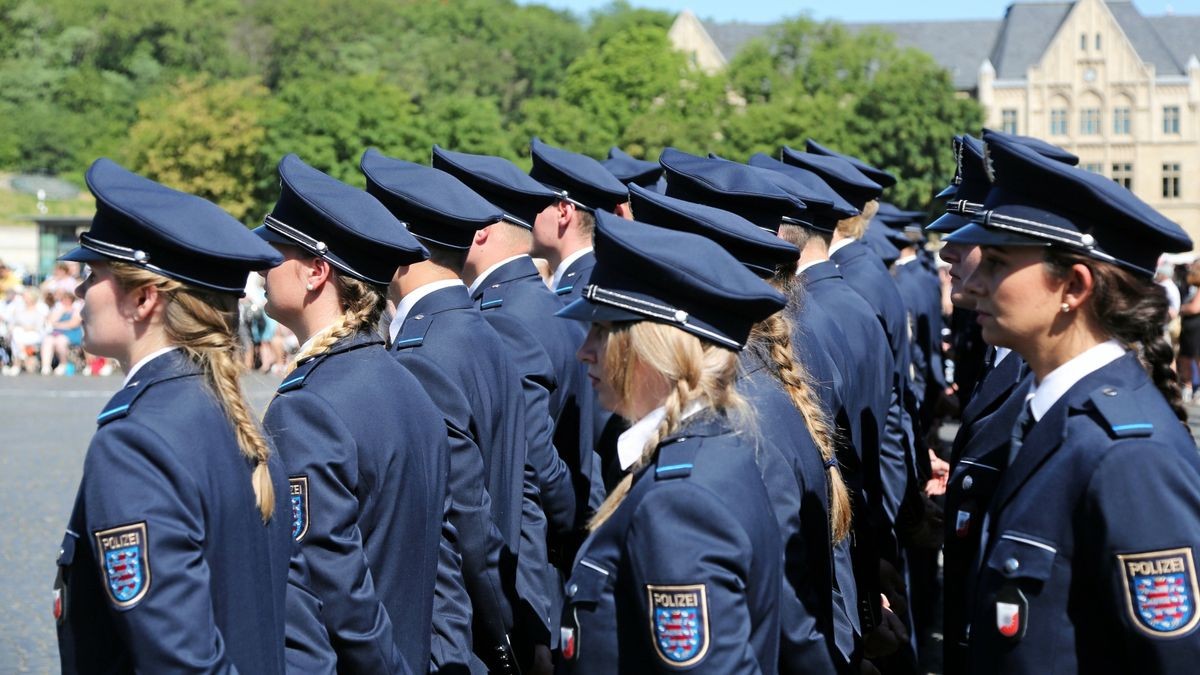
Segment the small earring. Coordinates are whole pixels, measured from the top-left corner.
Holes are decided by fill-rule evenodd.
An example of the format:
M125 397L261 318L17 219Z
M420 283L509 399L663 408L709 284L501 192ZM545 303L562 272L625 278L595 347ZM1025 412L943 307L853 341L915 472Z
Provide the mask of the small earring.
M1064 313L1068 313L1072 310L1069 304L1065 302L1063 302L1060 307L1061 307L1061 311Z
M313 284L310 283L306 285L306 290L309 291L315 290ZM1064 304L1064 309L1066 306L1064 302ZM1064 311L1066 311L1065 308Z

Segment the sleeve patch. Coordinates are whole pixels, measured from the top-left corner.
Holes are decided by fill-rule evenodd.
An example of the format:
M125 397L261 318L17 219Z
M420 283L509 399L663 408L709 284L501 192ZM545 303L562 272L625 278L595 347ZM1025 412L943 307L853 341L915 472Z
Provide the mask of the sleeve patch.
M1196 609L1196 603L1199 592L1191 547L1175 549L1117 555L1121 573L1127 610L1134 626L1151 637L1166 638L1183 635L1193 630L1200 619Z
M289 492L292 520L292 535L297 542L302 541L309 527L309 501L308 480L306 475L289 477Z
M656 654L670 666L682 668L696 664L704 658L709 647L709 628L706 589L702 583L697 585L672 586L647 585L650 630Z
M132 608L142 600L150 589L151 575L147 529L145 520L93 533L97 549L97 559L110 601L119 609L124 610Z

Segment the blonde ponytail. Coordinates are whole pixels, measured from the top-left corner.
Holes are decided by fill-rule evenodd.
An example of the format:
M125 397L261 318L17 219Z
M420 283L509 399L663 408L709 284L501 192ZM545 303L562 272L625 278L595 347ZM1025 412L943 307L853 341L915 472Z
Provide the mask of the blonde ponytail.
M589 524L591 530L597 529L615 512L630 491L634 475L653 461L659 443L680 428L685 410L694 402L703 401L708 407L732 417L734 428L745 428L751 424L752 416L747 405L735 388L738 364L737 353L668 325L646 321L615 326L608 335L604 367L605 376L626 402L633 399L637 388L646 386L646 382L635 376L635 364L644 365L672 386L663 404L665 416L645 445L641 455L601 505Z
M336 321L324 330L303 350L297 354L289 366L288 372L294 370L297 365L307 359L328 351L335 343L360 331L364 326L373 328L378 324L386 303L386 297L374 287L364 282L335 271L332 275L343 310Z
M113 262L110 266L114 278L125 291L152 285L165 297L163 320L167 338L172 344L181 348L189 358L199 366L210 389L217 399L231 425L242 453L254 466L251 479L259 512L265 523L273 516L275 496L268 465L271 450L251 413L240 385L241 361L237 357L239 346L237 332L239 319L237 297L230 294L196 288L132 265Z
M752 348L764 348L768 350L773 374L783 387L795 408L801 413L810 434L820 453L827 471L830 507L830 524L834 543L839 542L847 536L851 525L851 506L849 494L836 459L835 432L814 391L807 369L795 358L791 340L792 324L782 313L777 313L756 325L752 333Z

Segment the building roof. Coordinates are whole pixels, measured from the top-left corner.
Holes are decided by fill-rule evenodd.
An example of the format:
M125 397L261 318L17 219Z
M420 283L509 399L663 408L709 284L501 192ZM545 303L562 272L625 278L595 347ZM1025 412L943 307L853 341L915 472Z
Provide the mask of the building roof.
M955 87L961 90L976 89L980 69L986 59L990 61L998 79L1020 80L1042 57L1075 3L1071 2L1017 2L1011 5L1001 20L978 20L850 23L846 26L852 33L874 27L895 34L897 46L916 48L926 52L950 72ZM1191 56L1200 54L1200 16L1144 16L1127 0L1112 0L1106 4L1141 59L1154 67L1157 75L1184 75ZM746 43L770 32L771 24L703 21L703 25L726 60L731 60Z

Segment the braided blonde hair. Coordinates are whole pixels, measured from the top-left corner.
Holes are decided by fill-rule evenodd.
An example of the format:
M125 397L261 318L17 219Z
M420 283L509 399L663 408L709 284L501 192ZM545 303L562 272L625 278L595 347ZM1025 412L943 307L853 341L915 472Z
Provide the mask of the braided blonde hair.
M787 394L796 410L801 413L810 434L820 453L827 472L829 492L831 529L835 543L844 539L850 530L852 514L849 494L836 459L834 438L836 434L815 392L811 377L802 363L796 359L791 340L792 322L780 311L753 327L749 349L769 352L763 360L772 365L771 372Z
M289 373L302 361L328 351L335 343L364 329L376 330L386 303L386 297L379 289L367 283L331 269L331 273L343 311L334 323L323 330L307 347L297 354L288 368Z
M696 401L706 402L711 409L732 416L735 428L744 428L752 422L752 414L735 387L738 370L737 353L674 327L654 322L643 321L615 325L608 334L604 366L605 377L626 401L631 400L637 388L646 385L635 377L636 363L645 366L666 380L672 389L663 403L666 415L644 447L640 457L599 508L589 525L593 531L601 526L623 502L632 485L633 476L653 460L659 443L678 429L688 406Z
M268 465L271 449L251 413L240 385L240 377L243 366L237 355L240 348L237 337L238 321L238 298L232 294L197 288L130 264L113 262L110 266L114 279L126 291L152 285L164 297L164 329L170 342L184 350L187 356L201 368L206 384L215 395L230 422L243 455L255 465L251 478L258 508L264 523L273 516L275 496Z

